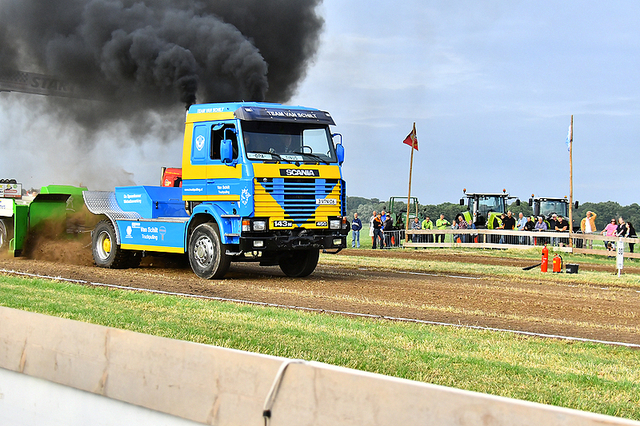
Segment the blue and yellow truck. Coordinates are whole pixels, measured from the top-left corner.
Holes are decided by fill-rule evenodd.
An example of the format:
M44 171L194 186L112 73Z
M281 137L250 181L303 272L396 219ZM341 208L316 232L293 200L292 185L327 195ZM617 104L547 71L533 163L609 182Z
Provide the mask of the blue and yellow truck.
M258 262L262 265L278 265L287 276L302 277L311 274L317 265L320 250L336 252L345 247L349 225L346 219L346 187L341 168L344 158L341 136L330 131L335 122L328 112L304 107L291 107L278 104L242 102L192 105L187 111L183 146L181 187L132 186L115 188L114 192L88 191L84 193L85 204L92 213L103 216L92 232L92 250L96 266L111 268L136 267L145 253L185 253L195 274L206 279L223 278L232 261Z

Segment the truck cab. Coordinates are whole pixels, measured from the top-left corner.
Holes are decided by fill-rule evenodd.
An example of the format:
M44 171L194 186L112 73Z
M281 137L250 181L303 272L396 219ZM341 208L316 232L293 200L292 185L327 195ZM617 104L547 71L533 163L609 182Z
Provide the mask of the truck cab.
M305 108L286 108L276 104L242 104L213 104L192 106L187 115L182 166L182 196L189 214L196 215L214 205L221 219L238 219L220 221L222 243L234 245L241 251L289 249L318 245L324 248L341 248L342 244L334 244L330 237L342 228L342 218L345 214L345 195L338 154L329 129L335 123L329 113Z

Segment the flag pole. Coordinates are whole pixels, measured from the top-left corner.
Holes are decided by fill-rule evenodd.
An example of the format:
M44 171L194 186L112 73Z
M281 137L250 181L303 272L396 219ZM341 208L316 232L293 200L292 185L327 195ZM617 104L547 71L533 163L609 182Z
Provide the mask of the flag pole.
M569 151L570 173L570 189L569 202L570 200L569 209L569 231L570 235L569 242L569 246L573 248L573 241L572 237L573 231L573 166L572 159L573 137L573 115L571 115L570 125L569 140Z
M409 218L410 208L411 193L412 177L412 170L414 151L414 145L415 143L412 139L411 152L410 168L409 181L408 198L407 207L407 213L406 218L405 231L409 231L409 222L410 222ZM413 124L412 134L415 138L416 133L415 122ZM408 242L409 236L407 232L405 232L405 242Z

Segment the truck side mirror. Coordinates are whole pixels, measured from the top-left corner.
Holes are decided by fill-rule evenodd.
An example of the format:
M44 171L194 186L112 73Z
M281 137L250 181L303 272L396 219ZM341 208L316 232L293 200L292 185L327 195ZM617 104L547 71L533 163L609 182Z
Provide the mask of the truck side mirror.
M460 206L464 206L465 204L464 199L461 198L459 202Z
M233 149L232 145L232 141L229 139L225 139L220 142L220 153L221 161L226 164L232 162Z
M232 136L235 136L235 129L229 127L224 130L224 139L220 143L220 159L224 164L228 164L232 163L233 159L233 143L229 136L229 132L231 132Z
M579 207L579 203L580 202L576 201L574 203L574 208L577 210Z
M338 133L330 134L332 139L339 137L339 142L335 145L336 150L336 154L338 159L339 164L342 165L343 162L345 157L344 148L342 144L342 134Z
M345 154L344 148L342 144L337 144L336 149L336 153L340 166L344 162Z
M533 200L531 197L528 202L529 206L533 206Z
M516 199L516 206L520 206L521 204L520 200L518 199Z

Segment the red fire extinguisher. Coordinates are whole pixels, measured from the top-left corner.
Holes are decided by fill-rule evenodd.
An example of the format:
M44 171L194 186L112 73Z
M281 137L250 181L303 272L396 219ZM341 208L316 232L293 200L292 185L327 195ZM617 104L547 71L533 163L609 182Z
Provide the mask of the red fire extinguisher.
M542 250L541 272L547 272L548 268L548 249L545 244L543 249Z
M556 254L553 259L553 272L556 273L560 273L562 270L562 258L557 254Z

